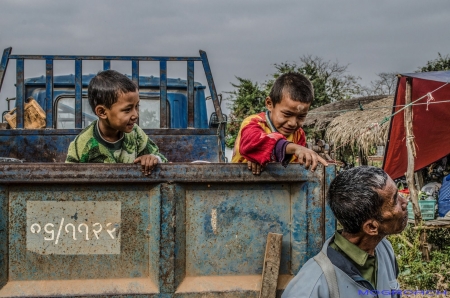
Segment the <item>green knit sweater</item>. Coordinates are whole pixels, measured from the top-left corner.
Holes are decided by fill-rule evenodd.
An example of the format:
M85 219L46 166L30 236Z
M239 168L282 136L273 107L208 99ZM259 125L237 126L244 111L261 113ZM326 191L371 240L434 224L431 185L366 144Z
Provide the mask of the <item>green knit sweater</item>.
M145 133L137 124L130 133L123 133L123 138L115 143L110 143L104 140L100 135L97 128L97 119L87 127L70 143L66 160L66 163L133 163L136 158L143 155L152 154L160 157L163 163L168 161L160 152L157 146Z

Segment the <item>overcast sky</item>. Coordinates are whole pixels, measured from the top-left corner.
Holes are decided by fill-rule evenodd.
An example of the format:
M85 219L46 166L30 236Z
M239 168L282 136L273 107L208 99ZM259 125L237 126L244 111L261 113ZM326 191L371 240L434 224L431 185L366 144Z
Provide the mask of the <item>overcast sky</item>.
M413 72L428 61L437 57L437 53L450 54L450 0L425 1L391 0L351 0L301 1L235 0L219 1L209 0L159 1L139 0L119 1L103 0L99 1L1 0L0 5L0 45L2 49L11 46L14 54L161 55L197 56L199 48L207 52L218 93L232 90L231 82L238 76L262 82L268 79L268 75L274 72L273 63L298 61L299 56L310 54L343 64L349 64L349 73L362 78L361 83L366 86L381 72ZM6 109L5 98L14 96L15 63L10 63L0 98L0 112ZM44 75L44 64L29 63L26 76ZM169 76L185 77L185 65L169 65ZM54 66L56 74L73 73L73 62ZM85 73L96 73L102 65L83 68ZM205 82L200 70L201 64L196 64L196 79ZM141 67L144 71L158 75L158 67ZM116 68L132 67L117 64Z

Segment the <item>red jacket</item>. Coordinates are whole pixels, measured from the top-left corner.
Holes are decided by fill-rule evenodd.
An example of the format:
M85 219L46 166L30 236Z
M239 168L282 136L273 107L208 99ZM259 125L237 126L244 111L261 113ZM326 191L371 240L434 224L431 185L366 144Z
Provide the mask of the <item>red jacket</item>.
M261 113L247 117L242 123L239 133L236 140L233 152L232 162L239 163L250 161L264 165L268 163L277 161L274 151L277 142L281 139L298 144L302 146L306 146L306 136L302 128L300 128L287 138L280 133L271 129L273 126L266 117L266 112L261 112ZM290 160L290 162L297 162L297 157L294 154Z

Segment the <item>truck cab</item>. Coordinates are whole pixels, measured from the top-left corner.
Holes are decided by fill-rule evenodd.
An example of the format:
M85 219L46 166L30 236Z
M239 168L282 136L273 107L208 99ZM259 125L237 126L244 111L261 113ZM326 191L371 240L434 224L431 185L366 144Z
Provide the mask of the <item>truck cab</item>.
M53 81L54 87L52 103L53 109L53 128L58 129L75 129L75 78L73 74L67 75L55 76ZM159 88L160 82L159 77L149 76L139 76L140 111L139 126L144 129L160 129L160 99ZM167 110L168 128L187 129L187 90L186 92L187 81L181 79L167 78L167 96L168 106ZM206 87L197 82L194 82L194 128L208 128L205 92ZM33 97L41 107L46 107L46 99L45 76L30 78L25 79L25 98ZM90 81L95 75L91 74L82 76L82 128L88 126L93 120L97 119L88 102L87 95L87 88ZM131 75L127 76L131 79Z

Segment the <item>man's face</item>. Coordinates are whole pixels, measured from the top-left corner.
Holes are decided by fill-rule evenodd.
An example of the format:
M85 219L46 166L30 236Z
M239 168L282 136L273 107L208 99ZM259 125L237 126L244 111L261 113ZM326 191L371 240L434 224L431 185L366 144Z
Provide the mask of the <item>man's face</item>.
M386 235L401 233L406 226L408 218L407 204L407 200L398 193L398 190L393 180L389 178L386 185L384 189L377 191L384 199L381 212L382 220L379 227L379 232Z
M117 102L112 105L110 109L106 109L105 114L107 115L107 119L108 125L111 129L127 133L131 132L139 116L139 96L138 92L129 92L127 93L121 93L118 97Z
M302 126L306 118L310 105L310 103L304 103L297 101L292 100L289 95L283 93L281 101L275 105L273 103L270 97L266 97L266 106L270 113L270 119L276 130L284 136L288 137L291 135Z

